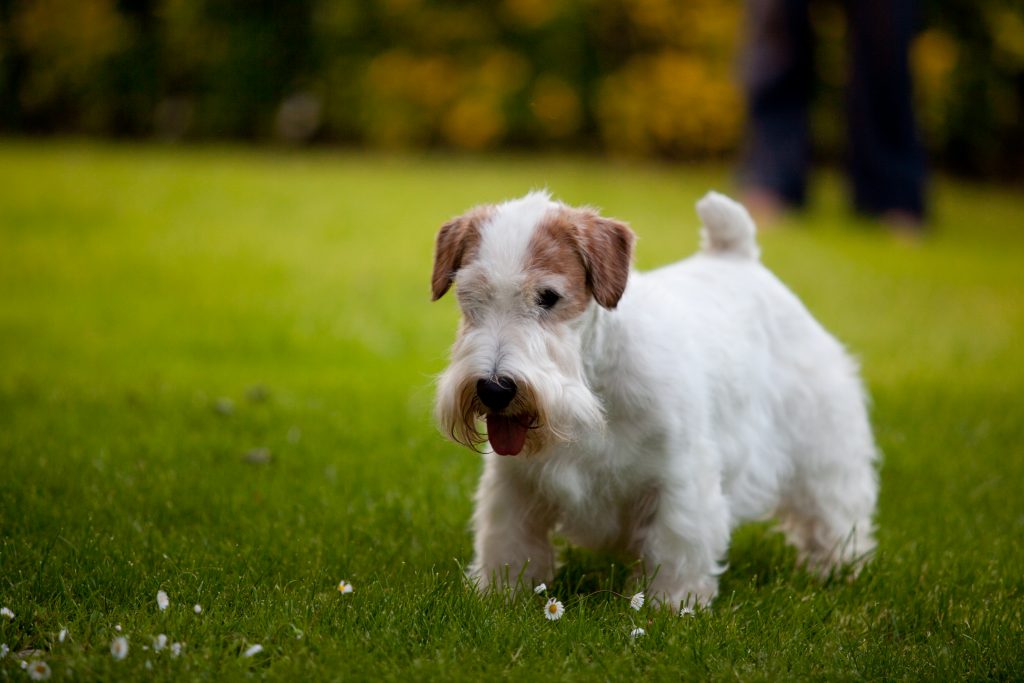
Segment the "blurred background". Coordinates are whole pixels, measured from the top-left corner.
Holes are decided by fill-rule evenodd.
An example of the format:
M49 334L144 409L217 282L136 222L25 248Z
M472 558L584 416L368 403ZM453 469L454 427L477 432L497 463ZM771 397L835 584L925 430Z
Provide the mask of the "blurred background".
M482 3L421 0L0 0L0 132L9 136L71 135L182 141L235 140L294 145L324 144L392 149L565 150L679 160L734 159L742 143L744 106L736 71L745 10L741 0L504 0ZM1019 0L923 0L911 55L916 110L931 166L984 178L1020 178L1024 170L1024 5ZM811 117L815 158L829 160L841 158L845 138L843 97L847 55L845 17L839 2L811 2L812 24L819 41L815 62L816 93Z
M46 657L56 679L99 680L534 680L540 670L557 679L669 679L693 670L710 679L1022 679L1024 634L1024 399L1024 0L0 0L0 604L18 616L0 620L0 681L21 677L16 658ZM667 611L648 625L650 645L628 646L622 603L609 592L624 575L602 557L573 553L560 592L570 613L557 631L463 590L462 565L473 556L468 526L480 459L442 439L431 419L432 378L443 369L460 313L454 296L430 304L431 253L438 225L472 206L546 186L569 204L593 203L636 227L638 268L648 269L692 253L699 243L694 202L710 188L736 191L751 125L741 75L747 73L751 8L806 3L817 48L799 69L800 128L821 171L806 211L761 234L765 262L862 361L883 461L879 560L864 581L826 587L798 573L780 538L759 524L736 533L721 591L728 608L669 628ZM913 99L915 116L930 173L915 165L928 187L927 240L888 239L882 222L851 213L840 171L863 146L847 145L851 42L884 21L847 21L847 8L906 8L916 4L909 52L882 40L864 62L887 63L885 52L911 57L897 88L868 87L884 125L897 119L887 101ZM157 632L189 644L180 659L141 649ZM130 636L132 656L114 661L108 643ZM892 164L885 158L868 175L886 190ZM158 589L184 609L156 610ZM267 648L261 659L238 656L256 642ZM355 594L340 597L338 580L352 581ZM806 85L815 95L805 120Z

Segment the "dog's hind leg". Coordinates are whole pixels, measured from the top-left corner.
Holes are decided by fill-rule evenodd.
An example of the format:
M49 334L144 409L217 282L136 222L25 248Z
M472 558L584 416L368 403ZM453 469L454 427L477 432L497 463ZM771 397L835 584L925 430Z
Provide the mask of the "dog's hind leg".
M870 557L875 547L873 519L878 492L877 453L859 386L848 386L832 393L832 400L819 403L798 440L793 480L778 510L780 528L797 550L800 561L812 571L823 576L843 566L849 566L856 572Z

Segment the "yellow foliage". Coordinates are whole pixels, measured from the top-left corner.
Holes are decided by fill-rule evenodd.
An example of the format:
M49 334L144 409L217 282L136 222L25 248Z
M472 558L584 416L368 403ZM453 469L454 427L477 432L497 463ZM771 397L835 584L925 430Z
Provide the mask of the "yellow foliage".
M1020 10L1015 10L1007 8L992 9L988 14L990 29L992 33L996 59L1003 63L1006 68L1020 74L1024 69L1024 13Z
M88 83L103 60L118 52L128 41L127 28L117 11L114 0L33 0L22 5L12 23L17 42L33 58L34 68L30 84L22 96L30 106L47 100L66 87L80 87Z
M948 77L955 66L958 58L958 52L957 45L950 36L940 29L931 29L924 32L914 41L911 51L911 63L914 77L923 89L927 91L937 91L946 87Z
M724 75L712 73L703 59L674 51L667 51L654 55L635 58L623 69L608 76L602 84L597 105L597 113L603 136L608 146L619 151L634 154L665 152L673 154L717 154L735 147L739 138L742 118L741 96L731 79Z
M313 23L318 26L321 32L329 36L336 33L350 33L357 24L359 8L354 3L344 2L323 2L313 5ZM179 3L183 0L169 0L169 2L175 2Z
M470 95L461 99L446 113L442 123L442 132L447 141L461 148L479 150L490 146L497 142L505 131L505 119L496 102L491 97Z
M546 135L553 138L564 138L572 136L579 128L582 116L580 100L574 88L564 80L554 75L543 75L537 81L532 90L530 101L531 110Z
M950 78L958 60L958 47L952 38L941 29L929 29L918 36L911 47L910 60L915 86L918 114L926 135L933 139L943 131L950 94Z
M199 68L206 60L220 60L228 47L228 42L225 36L219 34L218 28L204 20L202 6L191 0L162 0L156 9L164 34L164 40L167 51L176 56L174 63L177 68L182 71Z
M372 59L367 70L367 83L368 95L373 98L407 101L431 110L437 110L451 101L461 90L462 73L452 59L442 55L416 56L399 49L384 53Z
M449 143L468 149L481 149L499 142L508 127L502 109L504 102L523 87L530 73L529 64L522 56L501 48L488 51L472 64L461 63L448 55L416 55L398 48L373 57L368 65L364 86L365 105L369 114L365 123L371 138L379 144L391 147L424 142L437 132Z
M504 0L502 4L502 12L512 22L526 28L538 28L549 22L559 12L561 3L557 0Z
M421 0L381 0L381 4L389 13L397 15L405 13L417 12L422 4ZM341 5L346 3L333 3Z
M407 34L405 42L440 50L459 44L481 46L492 45L498 42L497 26L488 12L487 3L432 3L397 18L402 23L407 25ZM408 40L413 32L416 40Z
M477 70L476 80L481 87L495 93L506 94L522 88L530 74L530 66L528 61L520 55L509 50L501 49L494 49L484 56Z
M682 2L675 0L619 0L633 28L644 38L655 41L667 47L698 47L719 55L731 55L734 49L741 25L742 6L740 0L689 0Z

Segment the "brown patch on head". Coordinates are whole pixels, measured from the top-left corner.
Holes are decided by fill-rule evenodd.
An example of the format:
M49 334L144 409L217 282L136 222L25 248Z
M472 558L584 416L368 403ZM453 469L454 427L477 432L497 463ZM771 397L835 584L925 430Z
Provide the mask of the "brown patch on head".
M614 309L625 290L629 274L635 235L626 223L603 217L589 209L578 209L577 214L583 231L583 244L582 249L589 278L588 282L595 298L600 305L608 309Z
M558 319L570 319L585 311L591 295L602 307L614 309L626 288L635 236L627 225L615 220L602 217L593 210L562 207L548 213L542 220L531 240L528 269L532 283L539 290L543 289L545 277L554 274L562 277L566 284L557 291L562 298L550 313Z
M526 287L538 293L547 287L546 283L555 274L563 282L556 289L561 298L557 305L551 309L550 316L557 320L568 320L581 314L589 303L591 293L588 284L588 277L580 249L582 238L581 231L573 217L576 210L565 208L549 212L540 222L531 238L527 268L528 277Z
M465 214L453 219L442 226L437 234L432 279L432 300L437 300L447 292L458 270L475 255L480 243L480 226L493 214L494 206L484 205L472 209Z

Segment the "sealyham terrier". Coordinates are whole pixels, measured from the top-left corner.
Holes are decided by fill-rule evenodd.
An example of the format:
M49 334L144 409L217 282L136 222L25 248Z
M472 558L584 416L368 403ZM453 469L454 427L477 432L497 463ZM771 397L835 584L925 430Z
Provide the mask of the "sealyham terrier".
M549 535L554 531L585 547L621 549L635 557L653 598L676 607L708 604L715 596L732 529L741 522L775 516L803 563L822 575L847 564L855 570L873 550L872 519L877 496L876 451L856 362L759 259L754 223L742 205L713 192L696 203L703 224L701 252L685 260L644 274L630 269L634 235L625 223L553 201L546 192L533 192L518 200L478 207L442 226L437 237L431 289L435 301L454 284L462 317L449 365L438 380L436 416L446 436L474 449L488 443L473 518L475 558L468 573L482 590L506 582L551 580L556 564Z

